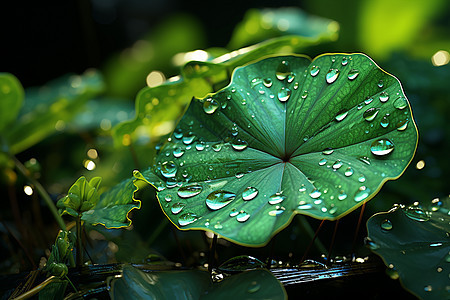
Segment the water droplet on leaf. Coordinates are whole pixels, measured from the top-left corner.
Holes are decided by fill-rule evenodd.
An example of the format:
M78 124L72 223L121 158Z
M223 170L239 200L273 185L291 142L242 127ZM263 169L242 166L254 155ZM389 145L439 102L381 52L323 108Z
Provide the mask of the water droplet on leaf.
M406 130L407 127L409 122L407 118L406 120L400 121L397 123L396 127L398 131L402 131Z
M322 153L322 154L327 155L329 155L333 153L335 151L331 148L327 148L323 150Z
M167 162L163 162L161 166L161 173L164 177L169 178L175 177L177 170L177 166L171 161L165 161Z
M193 184L189 185L183 186L179 188L177 193L179 197L184 198L188 198L193 197L201 193L202 189L202 186L198 184Z
M393 227L391 221L387 219L383 220L381 224L381 228L386 231L388 231L392 229Z
M233 141L231 145L234 150L241 151L247 148L248 146L247 142L239 139L238 139L234 141Z
M389 100L389 96L387 92L382 92L381 94L380 92L379 99L382 103L383 101L383 103L388 101Z
M178 158L182 156L184 154L184 150L182 148L178 147L174 149L173 152L174 157Z
M276 75L277 79L281 81L285 79L290 73L290 70L289 65L287 61L282 61L278 66L276 70Z
M368 197L370 193L370 189L364 186L361 186L357 191L355 194L354 199L357 202L359 202L367 198Z
M180 213L185 206L185 204L181 202L176 202L178 203L174 203L171 208L171 212L174 214L176 214Z
M336 170L340 168L343 164L340 160L337 160L332 166L333 169Z
M350 167L349 167L345 170L344 175L348 177L352 175L353 175L354 172L352 168Z
M389 120L388 115L386 115L384 116L383 117L381 121L380 124L383 128L385 128L389 126Z
M213 210L217 210L227 205L232 202L235 198L237 196L233 193L222 190L218 190L213 192L208 195L206 199L206 203L209 208Z
M340 113L335 117L336 121L338 121L339 122L346 118L348 114L348 111L345 111Z
M219 103L215 100L211 98L207 98L203 103L203 108L205 113L209 114L213 114L219 107Z
M290 89L286 87L282 87L278 93L278 97L279 101L284 102L285 102L289 99L291 94L291 90Z
M327 72L326 77L326 82L330 84L336 81L339 75L340 71L337 69L331 69Z
M319 165L322 166L326 164L327 160L324 158L323 158L319 161Z
M241 223L246 221L250 218L250 214L248 214L248 213L244 211L240 211L238 215L236 217L237 221L241 222Z
M263 81L264 86L268 88L269 88L271 87L273 83L272 84L272 79L270 78L265 78Z
M372 154L376 155L377 156L382 156L386 155L390 153L394 150L394 144L388 139L379 139L372 142L370 150L371 150Z
M412 206L410 206L406 208L405 207L404 211L406 215L407 216L411 219L422 222L427 221L431 218L430 217L428 213L420 208L421 207Z
M353 80L357 78L359 74L359 71L355 69L351 69L348 74L348 78L349 80Z
M317 76L320 71L320 70L319 66L315 66L315 65L311 67L310 71L310 75L314 77Z
M379 111L379 108L370 108L363 113L363 117L365 120L370 122L370 121L374 120L377 115Z
M401 97L400 97L396 99L393 104L396 109L402 110L407 107L407 102L405 98Z
M259 191L254 187L247 187L243 192L242 194L243 200L248 201L253 199L257 196Z
M342 60L341 64L343 65L341 66L344 66L348 64L348 60L347 57L343 57Z
M270 196L269 199L268 203L272 205L278 204L284 201L286 197L283 195L281 195L281 191L280 193L276 193Z
M316 188L312 190L309 194L309 195L311 198L316 199L318 198L323 194Z
M185 213L179 216L178 222L180 226L185 226L190 224L194 222L198 219L196 215L192 213Z

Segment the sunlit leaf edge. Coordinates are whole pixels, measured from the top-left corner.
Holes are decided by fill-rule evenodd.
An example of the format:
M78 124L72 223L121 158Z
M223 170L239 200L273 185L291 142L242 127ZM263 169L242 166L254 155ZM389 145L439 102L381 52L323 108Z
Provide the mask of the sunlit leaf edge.
M416 138L413 152L409 161L405 165L404 169L396 176L383 178L378 186L367 198L352 207L354 208L334 217L319 218L313 214L306 211L302 213L295 211L291 214L288 220L281 226L272 232L269 238L265 242L252 244L240 242L232 238L221 235L220 231L216 231L212 229L201 226L197 226L187 225L190 227L182 227L172 220L162 207L163 202L159 197L159 193L157 193L157 199L163 212L172 224L177 228L184 231L191 230L201 230L211 232L217 235L224 239L236 244L248 247L262 247L268 244L272 237L287 227L293 219L295 215L300 214L315 218L321 220L328 220L333 221L339 219L352 212L375 197L386 181L398 179L406 170L413 159L417 149L419 137L417 127L409 100L407 98L402 85L398 78L384 70L372 59L367 55L363 53L358 53L335 52L331 53L324 53L312 59L307 55L301 54L283 54L267 55L238 67L233 70L232 76L229 84L223 88L213 93L209 93L205 97L191 100L193 101L208 98L223 90L230 88L237 70L244 68L248 65L255 63L261 60L273 57L286 56L290 56L306 58L312 63L319 58L323 56L344 55L361 55L367 58L380 70L385 74L392 77L397 81L404 96L407 101L407 106L411 112L411 123L414 127ZM153 186L151 180L145 180ZM190 108L187 105L185 112ZM159 175L153 174L151 174L157 176Z

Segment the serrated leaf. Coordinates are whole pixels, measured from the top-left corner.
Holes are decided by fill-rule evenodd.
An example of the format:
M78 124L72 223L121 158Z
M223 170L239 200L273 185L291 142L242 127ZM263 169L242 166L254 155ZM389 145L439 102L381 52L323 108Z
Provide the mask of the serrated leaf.
M151 174L146 175L148 179L144 179L143 175L139 172L135 170L133 179L127 179L101 195L100 199L92 209L83 213L82 220L83 220L91 225L101 224L107 228L117 228L126 227L131 225L131 219L128 217L130 212L135 209L140 209L141 205L141 201L134 198L134 194L139 190L140 183L143 182L147 183L150 179L155 185L160 185L159 180L155 175ZM143 172L146 174L150 172Z
M235 70L231 84L222 90L203 99L194 99L172 135L159 154L153 172L166 182L167 189L157 192L162 208L170 220L181 229L199 229L212 231L227 239L243 245L258 246L266 244L272 236L289 224L295 214L304 214L320 219L335 220L352 211L373 197L385 181L399 177L412 159L417 143L417 130L413 120L409 104L398 80L382 70L368 57L362 54L330 54L320 56L312 61L303 56L275 56Z
M24 97L24 91L22 86L18 79L14 75L7 73L0 73L0 132L4 131L5 126L14 121L19 113Z
M416 206L396 206L388 212L379 213L371 217L367 223L370 250L382 257L387 266L398 273L402 285L408 290L422 299L446 299L450 288L449 281L450 241L449 243L450 221L449 212L450 204L449 197L442 202L435 202L428 208L423 208Z
M123 269L123 275L121 279L114 280L111 285L110 294L112 299L123 299L127 298L146 299L196 299L200 300L213 299L287 299L285 290L278 280L267 270L262 269L246 271L239 274L224 278L221 282L215 283L211 282L210 274L206 271L192 270L155 271L149 273L145 273L129 265L125 265Z
M32 146L53 133L58 129L62 130L66 122L70 120L82 109L85 102L104 90L103 80L99 73L91 70L80 76L73 76L61 78L53 81L44 87L27 89L24 103L16 122L13 127L5 133L5 137L12 153L16 154Z
M339 29L339 25L336 21L308 14L298 8L292 7L285 7L274 9L269 8L261 9L251 9L247 11L242 22L236 26L229 44L229 48L234 49L249 45L250 44L260 42L266 39L277 37L284 35L297 35L303 37L307 43L316 43L321 40L328 41L332 41L337 39Z

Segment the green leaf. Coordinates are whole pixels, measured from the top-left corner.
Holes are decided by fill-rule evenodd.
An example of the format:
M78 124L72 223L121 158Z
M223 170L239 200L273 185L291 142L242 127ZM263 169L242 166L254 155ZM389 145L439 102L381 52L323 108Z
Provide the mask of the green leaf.
M417 131L408 102L397 79L379 68L370 58L362 54L330 54L320 56L312 61L302 56L276 56L236 69L231 84L222 90L203 99L194 99L172 135L158 155L153 172L166 182L166 189L157 192L162 208L170 220L181 229L199 229L212 231L231 241L244 245L259 246L266 244L272 236L289 224L295 214L304 214L320 219L335 220L354 210L375 195L385 181L399 177L412 159L417 143Z
M138 191L141 184L145 183L146 184L148 180L152 181L155 185L160 185L159 180L155 175L151 174L146 175L148 179L145 179L141 173L135 170L133 179L127 179L101 195L100 199L92 209L83 213L82 220L83 220L91 225L101 224L107 228L119 228L126 227L131 225L131 221L129 217L130 212L135 209L140 209L141 205L141 201L134 198L134 193Z
M447 197L443 203L435 200L429 208L422 208L418 206L411 206L407 207L397 205L388 212L379 213L371 217L367 223L369 242L370 249L383 258L386 265L397 272L403 286L421 299L448 299L449 285L449 278L450 244L449 240L450 222L449 212L450 206L450 201Z
M44 268L43 269L44 272L48 272L52 275L57 276L61 278L66 275L68 271L66 264L68 261L69 255L71 255L74 241L71 237L67 231L61 230L58 235L55 242L52 246L52 251Z
M24 94L23 88L21 84L17 78L13 75L8 73L0 73L0 133L9 124L15 120L18 114L23 102Z
M34 145L53 133L64 129L66 122L73 118L83 107L84 103L104 90L104 86L102 78L96 71L89 70L83 75L66 77L56 80L43 87L28 89L26 93L25 101L16 123L5 133L5 137L13 154L18 153Z
M123 269L123 274L121 279L117 279L112 282L110 293L112 299L123 299L127 298L144 299L200 299L204 300L209 299L287 299L286 293L283 287L277 279L267 270L262 269L247 271L228 277L217 283L211 283L210 274L206 271L194 270L154 271L149 273L145 273L129 265L125 265Z
M336 21L308 14L298 8L290 7L271 9L267 8L263 9L251 9L247 11L242 22L236 26L229 44L229 49L235 49L265 40L269 38L273 38L286 35L296 35L301 36L305 43L317 43L320 41L334 41L338 38L339 25Z
M174 127L174 120L180 116L185 107L194 96L201 97L212 91L210 86L202 79L191 80L187 82L180 78L178 78L155 87L146 87L139 92L136 98L136 115L134 120L123 122L114 127L112 132L116 146L120 145L129 146L132 140L134 141L138 140L143 136L158 137L170 133ZM143 130L136 130L141 127Z
M377 57L384 58L388 57L392 52L416 47L415 42L418 36L424 36L423 32L427 25L443 11L448 10L448 1L442 0L433 0L425 2L418 0L411 1L407 0L392 1L388 0L381 0L377 1L362 1L359 10L357 14L358 18L357 26L358 30L358 38L362 47Z
M95 206L99 200L99 195L98 191L101 181L101 177L94 177L88 182L84 176L81 176L70 188L68 193L69 194L62 198L58 201L57 206L62 210L61 215L68 214L74 217L78 217Z

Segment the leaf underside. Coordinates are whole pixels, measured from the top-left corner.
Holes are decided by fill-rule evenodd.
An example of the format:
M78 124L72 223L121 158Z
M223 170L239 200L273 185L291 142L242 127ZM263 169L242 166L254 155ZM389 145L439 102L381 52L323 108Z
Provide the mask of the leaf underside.
M415 206L405 207L397 206L388 212L379 213L371 217L367 222L368 236L371 242L369 244L372 251L382 257L386 265L397 272L403 286L422 299L446 299L450 288L449 279L450 244L448 240L450 229L450 219L449 214L450 200L448 197L445 203L439 202L434 203L428 210Z
M155 173L165 184L159 187L158 197L163 210L170 220L181 229L200 229L214 232L231 241L248 246L260 246L266 244L272 236L289 224L295 214L302 214L321 219L335 220L350 212L373 197L385 181L399 177L412 159L417 143L417 130L413 120L409 104L398 80L378 67L370 58L363 54L330 54L320 56L312 61L302 56L278 56L267 58L235 70L230 84L223 89L202 99L194 99L158 156L154 167L146 174ZM156 184L156 180L149 178L148 182Z

